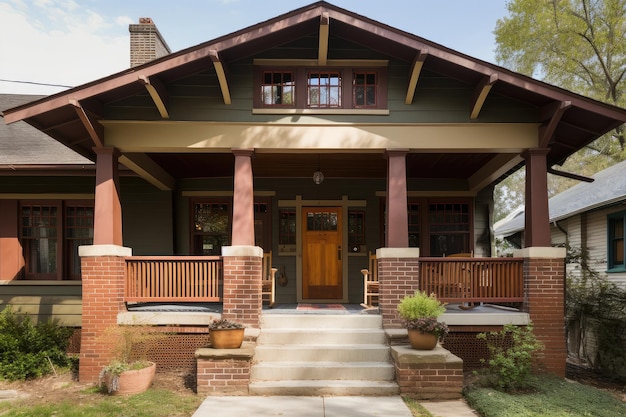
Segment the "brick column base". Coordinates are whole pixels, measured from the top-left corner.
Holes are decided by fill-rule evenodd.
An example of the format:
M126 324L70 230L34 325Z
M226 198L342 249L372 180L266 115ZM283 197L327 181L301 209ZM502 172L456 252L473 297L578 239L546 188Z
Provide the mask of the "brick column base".
M97 382L102 368L108 364L112 357L112 346L104 335L107 329L117 325L117 317L119 312L125 309L123 301L124 289L125 261L124 256L131 256L131 249L112 245L94 245L80 247L82 283L82 318L81 345L79 359L79 381L84 382Z
M196 377L197 379L197 393L202 394L226 394L247 395L249 391L250 373L251 360L254 355L254 343L245 342L240 349L223 349L203 348L196 351L197 365Z
M396 374L396 379L400 387L400 393L419 400L444 400L461 398L463 386L463 361L439 345L433 350L416 350L406 345L402 346L392 346L391 351L395 366Z
M400 328L404 327L404 323L398 313L397 308L401 300L408 295L413 295L415 291L419 289L419 248L382 248L377 250L378 276L380 285L379 294L379 308L382 316L384 328Z
M224 277L223 296L223 308L222 317L238 321L249 327L259 328L262 308L262 290L261 286L263 253L262 248L251 246L232 246L222 248L223 252Z
M539 356L540 366L546 370L561 377L565 376L567 353L565 330L565 248L545 248L536 247L522 249L513 255L517 257L524 257L524 290L525 298L522 310L528 312L534 326L534 332L538 340L544 344L544 349Z

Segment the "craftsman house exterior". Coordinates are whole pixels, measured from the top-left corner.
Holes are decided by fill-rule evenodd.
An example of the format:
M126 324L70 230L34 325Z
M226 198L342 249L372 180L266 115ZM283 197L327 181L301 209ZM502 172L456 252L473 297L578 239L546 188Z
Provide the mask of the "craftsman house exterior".
M514 289L510 292L471 294L470 301L518 303L534 322L536 332L546 345L545 366L559 374L564 374L563 292L564 250L550 247L546 181L547 169L606 132L626 122L626 112L481 61L322 1L261 23L49 97L6 110L3 114L7 124L25 121L96 164L94 176L75 168L62 174L2 171L0 182L1 279L59 283L81 279L82 311L81 379L94 380L107 355L96 339L106 326L113 325L129 303L153 301L221 302L224 315L258 328L262 309L261 284L264 254L272 253L272 265L278 269L276 303L360 303L364 296L361 269L368 265L368 252L376 252L380 284L379 307L386 328L402 326L395 309L401 297L423 287L426 273L452 253L469 253L483 261L482 271L505 271L484 266L494 252L491 222L493 185L524 164L527 171L526 247L511 260L520 273L519 285L495 284L506 272L490 272L482 287ZM451 302L465 299L467 292L446 296Z

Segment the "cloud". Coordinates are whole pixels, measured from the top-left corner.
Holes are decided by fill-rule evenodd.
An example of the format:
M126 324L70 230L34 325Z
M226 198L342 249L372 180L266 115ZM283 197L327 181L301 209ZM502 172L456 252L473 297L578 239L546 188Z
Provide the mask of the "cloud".
M0 68L0 79L76 86L120 71L129 67L129 38L127 26L128 18L119 18L111 20L70 0L40 0L27 4L19 0L14 2L0 1L0 38L4 40L0 44L0 54L3 62ZM58 88L48 90L41 87L31 87L26 84L0 82L0 92L9 93L35 93L48 94L62 90Z

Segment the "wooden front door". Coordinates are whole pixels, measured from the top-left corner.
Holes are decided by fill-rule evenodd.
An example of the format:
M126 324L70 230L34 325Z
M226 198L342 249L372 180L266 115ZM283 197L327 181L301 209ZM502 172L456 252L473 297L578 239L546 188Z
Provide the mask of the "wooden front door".
M316 299L325 300L342 299L343 295L342 268L342 211L340 207L304 207L302 211L303 239L303 263L302 287L303 291L302 298L311 300Z

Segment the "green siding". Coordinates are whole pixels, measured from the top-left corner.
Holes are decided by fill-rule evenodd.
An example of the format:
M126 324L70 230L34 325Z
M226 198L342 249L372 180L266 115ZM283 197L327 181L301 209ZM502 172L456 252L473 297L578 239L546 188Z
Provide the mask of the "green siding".
M80 282L65 283L61 284L54 281L45 282L41 281L34 282L24 281L9 281L0 284L0 310L10 305L18 312L26 313L36 322L42 322L53 320L64 326L81 327L82 311L82 287Z

